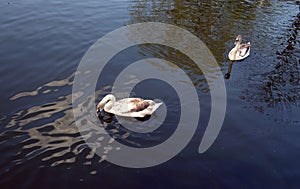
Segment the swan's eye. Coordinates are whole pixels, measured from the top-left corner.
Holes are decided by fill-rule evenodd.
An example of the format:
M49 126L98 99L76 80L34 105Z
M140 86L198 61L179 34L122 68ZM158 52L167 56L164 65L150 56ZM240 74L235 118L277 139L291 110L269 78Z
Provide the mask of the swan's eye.
M106 103L107 103L111 100L107 100Z

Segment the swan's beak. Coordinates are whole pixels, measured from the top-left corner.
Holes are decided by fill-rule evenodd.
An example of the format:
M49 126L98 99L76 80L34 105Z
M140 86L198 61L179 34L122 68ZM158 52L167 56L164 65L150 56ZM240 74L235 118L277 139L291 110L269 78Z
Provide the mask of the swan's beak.
M100 113L103 109L103 103L99 102L97 105L97 113Z
M235 46L239 41L239 39L237 38L234 43Z
M97 112L96 110L97 114L98 114L104 109L102 108L97 108Z

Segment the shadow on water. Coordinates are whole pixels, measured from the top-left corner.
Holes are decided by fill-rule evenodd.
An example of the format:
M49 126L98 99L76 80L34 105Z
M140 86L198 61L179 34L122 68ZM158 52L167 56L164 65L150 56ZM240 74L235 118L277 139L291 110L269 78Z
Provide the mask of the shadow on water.
M227 72L224 76L225 79L230 79L233 65L233 61L229 61L229 64Z
M103 111L99 113L98 112L98 117L102 124L104 124L104 122L107 123L111 123L113 120L114 114L108 113ZM147 121L151 118L151 115L147 115L144 117L136 117L135 119L142 122Z
M224 78L226 79L230 79L232 72L233 64L235 63L236 64L240 64L238 63L243 61L244 60L234 61L228 60L228 67L227 72L228 73L224 74Z
M98 117L102 124L104 124L104 122L107 123L111 123L113 121L113 117L114 115L113 114L102 111L98 113Z

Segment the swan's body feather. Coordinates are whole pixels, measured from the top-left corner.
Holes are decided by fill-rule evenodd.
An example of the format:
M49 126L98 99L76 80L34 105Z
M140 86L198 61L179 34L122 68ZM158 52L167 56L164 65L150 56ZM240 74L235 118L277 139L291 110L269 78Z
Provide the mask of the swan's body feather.
M127 98L116 101L114 96L112 95L107 95L101 100L97 106L97 110L101 110L104 109L104 111L110 113L121 116L130 117L145 117L146 115L150 115L163 103L157 103L151 100L146 100L139 98Z
M249 42L245 44L241 44L242 40L242 36L240 34L236 39L235 46L229 53L228 58L233 61L240 60L244 59L250 55L250 46L251 48L250 42Z

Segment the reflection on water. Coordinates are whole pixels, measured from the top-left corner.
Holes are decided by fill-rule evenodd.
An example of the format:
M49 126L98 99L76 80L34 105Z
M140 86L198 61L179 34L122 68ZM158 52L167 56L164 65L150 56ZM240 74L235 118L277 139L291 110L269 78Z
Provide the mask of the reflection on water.
M51 186L66 188L76 188L89 186L109 188L165 188L182 186L184 188L254 188L294 188L298 186L299 168L295 163L299 158L299 124L300 76L299 72L300 42L299 33L300 21L299 8L296 1L254 0L228 1L224 0L182 1L176 0L154 1L141 0L125 1L95 1L81 2L69 1L63 3L59 0L39 4L35 1L25 1L0 4L0 48L1 73L0 82L1 91L0 100L1 105L0 120L0 185L6 188L20 188L20 182L24 188L45 188ZM179 118L175 116L167 129L158 131L151 135L140 135L129 131L121 126L113 115L102 115L102 124L114 139L107 142L101 135L88 129L82 133L97 140L97 146L106 150L102 157L95 155L86 145L76 127L73 116L71 90L76 68L83 54L93 42L106 33L125 24L139 23L145 21L158 21L173 24L188 30L205 42L217 60L225 75L230 70L230 79L226 81L228 96L228 111L222 132L213 147L206 154L198 155L197 150L204 128L200 127L188 148L166 164L154 168L139 170L124 169L113 165L105 161L105 154L112 150L110 144L116 140L137 147L153 146L162 140L161 135L168 136ZM166 59L177 64L180 68L184 69L200 92L202 117L208 116L210 100L207 96L209 92L206 81L200 70L195 68L190 59L176 50L158 45L139 45L133 50L115 60L117 67L123 67L126 61L152 57ZM227 60L228 51L232 48L232 41L240 33L252 43L252 54L244 61L231 64ZM99 99L111 91L111 85L104 84L95 94ZM165 96L175 97L171 90ZM177 104L170 102L171 106L176 110ZM201 119L203 123L198 125L205 125L207 120Z
M1 135L2 146L6 146L2 152L13 156L6 160L8 162L2 162L2 164L6 166L4 174L10 175L17 165L24 163L34 158L52 166L58 165L62 163L73 163L75 160L75 155L84 149L85 144L83 142L74 124L73 115L71 107L71 95L61 96L57 95L57 100L53 102L49 102L45 104L34 106L34 105L27 109L25 109L15 113L14 115L3 120L2 125L5 130ZM35 91L19 93L11 98L11 100L22 100L22 98L28 98L28 96L32 96L50 93L59 93L60 87L64 87L72 84L72 79L75 75L72 75L66 79L59 81L54 81L37 88ZM16 154L12 153L17 149L21 150Z
M79 133L74 120L73 111L71 107L72 99L71 94L61 96L59 91L72 85L75 73L71 75L63 80L52 81L40 87L33 91L22 92L17 94L10 98L11 101L18 101L24 98L33 97L37 95L45 95L45 98L52 93L56 93L57 97L55 101L39 105L34 105L27 109L24 109L11 116L3 116L1 119L1 127L3 131L0 136L1 142L1 147L0 152L6 154L8 158L1 159L1 176L5 176L9 179L13 179L14 171L19 167L34 161L38 163L40 167L49 167L63 166L69 169L73 164L81 163L85 166L92 166L92 160L100 163L104 161L106 154L111 151L110 144L117 140L122 141L126 144L138 147L141 145L134 140L147 138L144 134L142 138L138 133L131 136L131 132L127 129L123 128L112 114L102 113L99 115L102 125L112 137L106 144L104 138L106 136L93 130L86 130ZM95 156L94 152L92 152L82 139L82 133L91 138L97 136L98 146L96 146L104 149L104 153L102 157ZM103 96L111 91L111 87L107 86L96 92L96 96ZM148 135L147 144L152 145L150 140L153 140L152 143L158 142ZM147 117L139 121L147 121L151 117ZM89 174L96 174L98 171L92 170ZM84 160L78 160L79 156L83 156ZM81 94L73 95L80 98ZM156 135L162 134L158 132Z
M224 76L225 79L230 79L232 70L233 62L229 60L229 64L227 72Z
M245 92L246 95L241 97L249 101L256 101L259 103L267 103L271 108L279 104L284 106L288 106L299 100L299 56L300 58L298 33L299 27L299 14L296 16L292 15L289 6L285 6L276 1L272 2L267 0L251 1L239 1L228 3L225 1L164 1L159 3L140 0L135 2L130 8L131 19L129 23L152 21L164 22L174 24L188 30L202 39L208 46L222 66L224 64L228 64L227 73L224 78L230 78L233 64L227 60L227 53L232 46L232 40L236 34L244 34L253 41L254 54L251 60L245 61L254 65L252 69L257 69L256 73L249 75L250 83L248 88ZM167 51L162 47L150 45L151 46L143 46L142 50L168 60L168 56L175 61L180 60L179 65L187 66L191 64L189 59L171 50ZM192 67L190 77L198 77L195 82L205 83L205 78L201 77L201 70ZM290 24L282 19L276 21L276 18L285 17L288 15L294 16L294 21ZM287 45L283 50L276 49L278 41L282 41L288 38L287 42L282 42L282 46ZM277 60L270 60L276 51ZM282 28L282 35L278 31L278 27ZM238 62L238 64L247 64L244 62ZM276 61L270 65L270 61ZM270 70L267 73L262 70ZM286 3L293 3L293 0Z
M256 16L255 11L257 8L258 2L254 1L233 1L229 3L223 0L217 1L203 0L205 1L198 1L194 0L190 1L163 1L159 3L146 1L147 0L140 0L131 7L131 19L129 23L134 23L148 21L155 21L173 24L186 29L191 32L205 42L212 51L218 61L223 61L224 56L223 55L226 50L228 50L228 42L232 40L238 33L251 33Z
M120 126L114 118L113 126L106 123L102 125L107 128L108 133L114 137L106 143L102 135L91 130L86 130L80 134L75 124L72 107L72 94L60 95L61 90L72 85L74 74L65 79L51 82L37 88L36 90L28 92L22 92L10 98L11 101L18 101L38 95L44 95L45 98L55 92L57 100L39 105L32 104L28 109L24 109L12 115L8 115L1 118L1 125L2 131L0 137L1 144L0 153L6 155L0 160L1 170L1 178L6 178L0 181L4 185L15 179L17 172L21 172L24 178L26 178L24 174L29 171L31 176L38 178L37 173L48 167L60 167L66 170L74 170L73 172L79 171L83 174L87 174L93 175L97 174L99 165L103 168L108 165L105 161L105 154L111 152L110 144L117 139L125 140L131 133L120 129ZM104 153L102 157L96 156L89 148L82 138L82 134L92 138L96 135L99 146L104 149ZM96 95L107 94L112 88L109 86L103 88L103 91L97 91ZM28 170L28 167L37 166L35 170ZM83 181L86 176L81 175L80 181ZM78 177L74 175L76 179L74 180L78 181ZM46 182L44 184L48 185L50 183ZM51 91L46 93L45 91Z
M276 55L277 59L271 70L260 75L256 75L251 79L251 83L249 85L255 89L245 91L246 96L246 100L251 101L255 101L261 103L266 103L269 107L273 108L277 108L278 110L283 111L290 109L291 106L299 106L300 94L300 90L299 86L300 76L299 72L300 54L300 38L298 35L300 28L300 13L298 13L291 25L291 26L286 35L284 37L288 40L282 44L286 47L280 51L276 50ZM261 106L259 111L263 111L263 107Z

